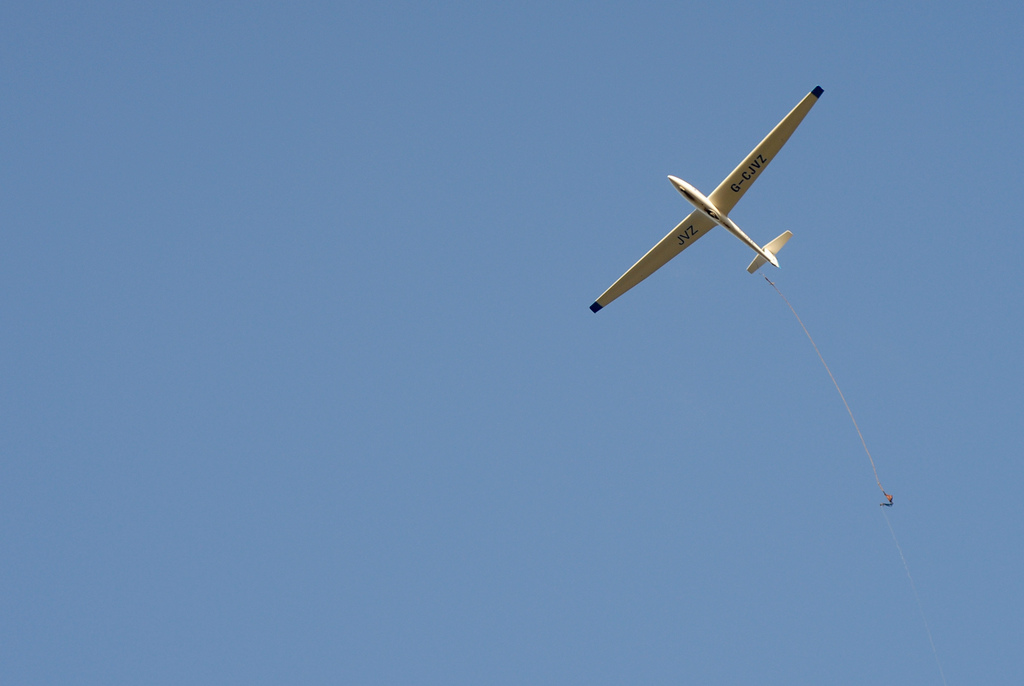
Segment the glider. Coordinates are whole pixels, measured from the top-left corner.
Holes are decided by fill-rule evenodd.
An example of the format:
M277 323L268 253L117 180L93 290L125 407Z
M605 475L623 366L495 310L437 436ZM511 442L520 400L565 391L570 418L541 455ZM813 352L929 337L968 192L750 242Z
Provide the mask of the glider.
M673 185L696 209L692 212L638 261L596 300L589 308L595 313L642 281L717 225L722 226L752 249L757 254L746 270L752 274L767 262L778 268L776 255L793 234L788 230L762 247L750 238L727 215L765 168L775 157L824 91L819 85L801 100L757 146L719 185L709 196L705 196L687 182L674 176L667 177Z

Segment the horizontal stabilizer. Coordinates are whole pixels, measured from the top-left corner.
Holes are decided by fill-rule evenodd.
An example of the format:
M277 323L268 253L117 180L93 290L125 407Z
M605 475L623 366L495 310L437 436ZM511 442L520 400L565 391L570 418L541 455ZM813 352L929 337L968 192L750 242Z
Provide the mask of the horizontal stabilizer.
M764 250L770 253L775 256L794 234L787 230L764 246ZM759 254L750 264L747 269L749 273L753 274L762 266L767 263L766 259Z

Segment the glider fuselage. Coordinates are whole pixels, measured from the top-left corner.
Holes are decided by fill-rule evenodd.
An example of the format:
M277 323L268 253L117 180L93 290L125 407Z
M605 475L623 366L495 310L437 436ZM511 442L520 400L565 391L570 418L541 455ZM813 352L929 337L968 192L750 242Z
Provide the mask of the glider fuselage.
M758 254L774 266L778 267L778 262L775 256L771 253L762 249L759 245L750 238L724 213L719 210L711 201L692 185L676 176L668 175L670 181L680 194L700 212L717 224L723 227L746 244Z

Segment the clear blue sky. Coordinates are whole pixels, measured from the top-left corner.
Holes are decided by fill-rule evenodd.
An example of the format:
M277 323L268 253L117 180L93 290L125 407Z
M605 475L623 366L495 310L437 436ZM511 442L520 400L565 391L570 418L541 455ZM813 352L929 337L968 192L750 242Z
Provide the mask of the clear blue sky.
M731 214L756 241L794 231L773 277L804 319L844 390L896 505L891 512L949 683L1018 684L1024 680L1022 396L1024 4L990 3L400 3L5 3L0 9L0 323L0 682L14 684L685 684L941 684L915 598L880 510L871 468L838 396L796 321L764 280L744 272L752 253L721 228L595 316L587 306L690 210L665 178L673 173L708 193L798 100L819 83L826 92L771 167Z

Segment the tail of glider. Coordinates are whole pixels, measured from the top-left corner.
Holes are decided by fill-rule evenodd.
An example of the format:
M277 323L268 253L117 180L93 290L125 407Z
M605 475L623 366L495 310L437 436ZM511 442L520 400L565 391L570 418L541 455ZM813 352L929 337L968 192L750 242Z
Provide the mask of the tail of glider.
M765 245L763 249L774 257L794 234L787 230L783 233ZM747 271L752 274L755 272L768 261L763 256L757 255L747 268Z

